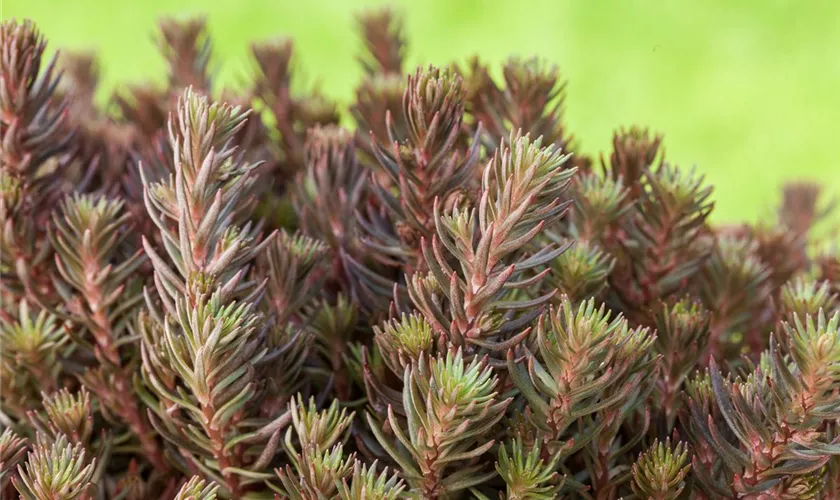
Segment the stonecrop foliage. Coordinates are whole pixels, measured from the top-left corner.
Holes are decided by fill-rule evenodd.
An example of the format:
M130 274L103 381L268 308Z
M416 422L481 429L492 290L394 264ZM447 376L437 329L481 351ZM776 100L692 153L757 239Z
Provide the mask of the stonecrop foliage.
M833 208L814 183L786 185L777 216L752 224L718 227L709 222L714 191L697 171L668 162L661 136L639 127L618 128L609 152L587 156L564 120L565 81L559 69L540 59L511 58L496 72L477 59L465 65L407 67L403 19L389 8L359 13L361 82L347 110L294 82L294 44L288 39L253 45L252 82L235 91L219 87L212 77L213 43L205 19L165 19L155 39L169 68L166 85L126 85L100 106L96 58L89 54L50 55L42 33L29 21L2 22L0 106L0 497L32 499L298 499L302 500L619 499L835 499L840 491L840 240L819 225Z

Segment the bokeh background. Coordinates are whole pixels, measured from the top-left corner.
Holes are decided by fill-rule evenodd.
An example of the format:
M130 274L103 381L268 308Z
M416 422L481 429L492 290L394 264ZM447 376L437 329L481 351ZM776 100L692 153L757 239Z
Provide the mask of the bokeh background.
M567 122L586 152L593 154L609 149L612 131L619 126L642 124L664 134L667 159L683 166L696 165L715 186L715 222L771 218L784 180L817 179L831 194L840 194L840 4L835 0L784 1L592 0L408 0L390 2L404 14L409 42L409 63L418 64L459 62L474 54L498 64L511 54L538 55L558 64L568 81ZM2 16L34 19L49 38L52 48L98 51L104 72L103 96L122 82L164 78L164 66L151 40L158 16L206 13L214 39L214 62L221 83L234 86L248 77L248 44L254 40L288 35L296 40L297 68L307 84L318 83L327 94L346 104L362 74L354 59L361 46L353 24L356 10L384 4L381 0L146 0L130 2L107 0L3 0Z

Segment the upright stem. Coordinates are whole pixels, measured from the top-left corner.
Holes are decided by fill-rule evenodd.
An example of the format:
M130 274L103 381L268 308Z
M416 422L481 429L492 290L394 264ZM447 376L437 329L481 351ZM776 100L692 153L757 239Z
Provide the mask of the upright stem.
M612 440L609 440L606 446L599 446L598 453L595 463L595 476L593 479L593 485L596 495L596 500L614 500L616 491L615 485L610 484L610 457L609 448Z
M676 420L678 407L677 404L679 401L678 397L681 384L674 382L668 373L662 382L662 410L665 416L666 422L666 429L672 429Z
M243 494L238 477L233 473L226 470L230 467L235 467L241 465L229 453L226 449L223 429L216 428L208 423L212 421L216 411L211 404L202 405L202 411L208 424L204 426L207 434L212 444L214 457L218 463L218 468L222 473L226 488L230 491L232 499L237 499L241 498Z
M122 363L118 348L114 343L114 334L111 321L102 309L95 306L99 302L98 297L102 296L99 287L90 283L84 295L89 307L92 311L96 308L91 317L94 328L93 335L98 347L96 355L103 367L107 367L114 378L113 411L119 415L126 423L131 431L137 436L144 454L155 469L166 473L169 469L159 445L146 418L141 410L131 383L131 375L127 369Z

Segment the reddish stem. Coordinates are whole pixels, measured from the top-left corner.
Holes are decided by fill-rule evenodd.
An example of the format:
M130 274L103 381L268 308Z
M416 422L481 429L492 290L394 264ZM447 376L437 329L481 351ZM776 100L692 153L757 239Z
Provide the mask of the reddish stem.
M237 499L243 495L239 479L236 475L226 470L230 467L239 465L234 457L230 456L228 452L225 448L224 430L215 428L210 424L215 414L215 410L211 404L202 405L202 411L208 424L203 427L212 444L214 457L218 464L218 468L221 472L224 479L226 487L230 491L232 498Z
M114 378L114 394L112 400L116 402L111 409L124 420L130 429L138 438L144 454L151 464L160 472L166 473L169 469L149 423L140 408L131 383L131 375L122 363L118 348L114 343L114 334L111 322L103 310L99 308L91 317L94 327L93 335L98 347L96 355L103 367L108 367ZM101 293L98 287L90 284L84 295L89 307L93 304L98 304Z

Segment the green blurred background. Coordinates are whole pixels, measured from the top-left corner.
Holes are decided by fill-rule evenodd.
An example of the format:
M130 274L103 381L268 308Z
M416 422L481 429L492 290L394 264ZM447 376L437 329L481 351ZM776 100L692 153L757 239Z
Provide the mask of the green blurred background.
M588 154L608 150L613 129L623 125L642 124L664 133L667 158L683 166L697 165L715 187L715 221L755 220L772 215L782 182L792 179L816 179L834 194L840 193L840 160L836 143L840 122L840 4L837 0L681 1L628 0L618 1L415 0L391 2L405 14L410 64L458 62L475 53L496 63L512 54L539 55L557 63L568 79L567 122ZM352 17L359 9L383 4L382 0L149 0L134 2L91 0L3 0L2 17L34 18L49 38L52 48L91 49L100 52L106 89L122 82L164 78L164 66L151 41L157 17L167 14L207 13L215 45L215 67L223 84L232 85L247 78L249 41L284 35L296 39L298 76L303 72L306 83L318 82L326 93L346 104L361 75L354 58L361 48Z

